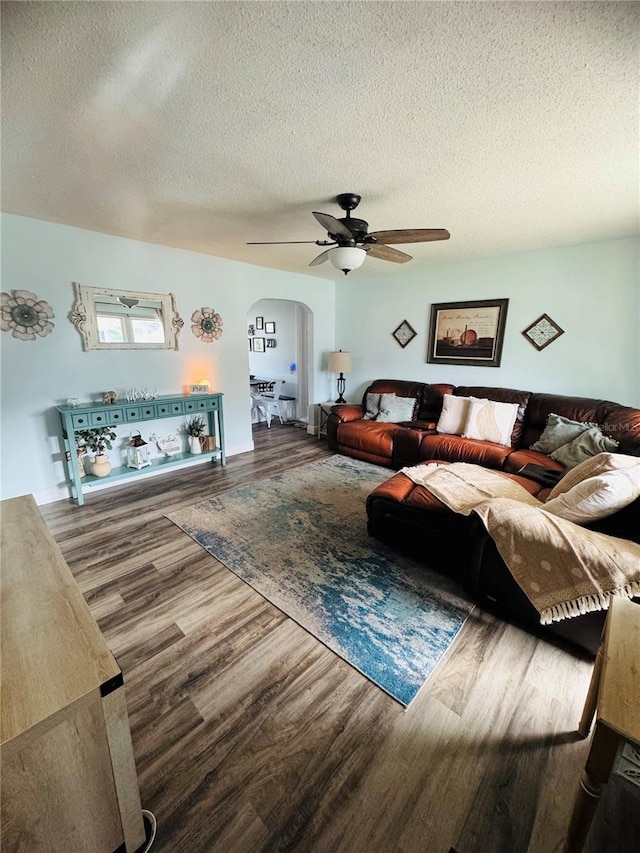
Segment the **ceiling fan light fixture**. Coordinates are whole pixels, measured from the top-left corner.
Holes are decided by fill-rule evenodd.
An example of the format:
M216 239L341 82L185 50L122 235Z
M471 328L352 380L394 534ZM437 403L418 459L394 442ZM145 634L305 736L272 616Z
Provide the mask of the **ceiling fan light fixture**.
M345 275L351 271L360 267L363 263L366 257L366 250L356 247L344 246L346 247L337 247L329 251L329 259L331 263L335 268L343 271Z

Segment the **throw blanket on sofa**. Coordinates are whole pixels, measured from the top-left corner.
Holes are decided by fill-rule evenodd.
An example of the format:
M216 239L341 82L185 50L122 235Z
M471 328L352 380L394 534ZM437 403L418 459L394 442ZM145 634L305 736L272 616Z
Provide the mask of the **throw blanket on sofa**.
M402 469L403 473L419 485L423 485L453 511L466 515L474 511L479 515L513 576L540 614L540 623L545 624L597 610L608 609L610 595L640 596L640 546L632 542L592 531L544 511L544 505L515 482L495 472L468 463L454 463L446 466L423 465Z

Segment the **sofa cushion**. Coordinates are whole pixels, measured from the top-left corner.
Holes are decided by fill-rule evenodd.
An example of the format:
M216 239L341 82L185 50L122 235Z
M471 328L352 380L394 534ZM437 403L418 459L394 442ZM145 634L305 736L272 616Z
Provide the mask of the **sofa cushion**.
M640 495L640 465L633 468L613 470L584 480L562 494L546 502L543 507L545 511L578 524L582 524L604 518L633 503Z
M546 425L539 439L530 446L530 449L539 451L546 454L550 455L562 446L571 442L580 435L591 428L593 424L576 421L555 413L550 413L547 419Z
M594 426L584 431L568 444L564 444L550 454L552 458L569 468L573 468L580 463L602 452L613 451L618 447L618 441L604 436L599 428Z
M454 435L462 435L467 418L467 415L470 402L470 398L466 397L455 396L451 394L445 394L442 399L442 411L438 420L436 428L438 433Z
M640 466L640 458L619 453L603 452L585 460L569 471L562 478L551 490L548 497L553 499L566 492L586 479L615 470Z
M488 386L457 386L453 392L458 396L466 396L477 399L491 400L497 402L518 404L518 412L512 431L510 445L515 448L520 447L524 428L524 424L527 407L531 396L531 392L508 388L500 388Z
M373 455L387 457L390 461L392 454L393 436L399 427L392 423L380 423L376 421L364 421L360 420L340 424L339 447L344 447L373 454Z
M413 418L417 405L417 400L413 397L400 397L393 393L384 393L380 394L379 412L376 419L378 423L399 423L405 421L409 421Z
M464 437L481 440L490 441L510 447L512 432L520 406L516 403L505 403L488 400L479 400L472 397L467 408L467 415L463 430Z
M512 451L510 447L490 442L471 439L450 435L435 435L426 433L418 449L418 461L423 461L435 459L453 462L467 462L479 464L489 468L502 469L506 459Z
M377 416L379 412L381 395L379 394L366 393L364 407L365 405L365 412L363 416L363 420L374 420Z

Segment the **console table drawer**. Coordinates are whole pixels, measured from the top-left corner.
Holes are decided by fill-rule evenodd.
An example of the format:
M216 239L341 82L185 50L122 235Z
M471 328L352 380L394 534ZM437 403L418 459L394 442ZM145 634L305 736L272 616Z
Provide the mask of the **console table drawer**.
M93 427L106 426L109 422L107 413L101 411L99 412L90 413L89 417L90 421L90 426Z
M143 406L135 406L129 407L124 410L125 418L126 422L141 420L145 420L152 419L158 416L155 405L145 405Z
M202 399L194 401L194 411L214 411L218 409L218 402L217 397L213 399Z
M90 417L90 413L79 413L77 414L72 414L71 419L74 429L81 429L88 428L91 422Z

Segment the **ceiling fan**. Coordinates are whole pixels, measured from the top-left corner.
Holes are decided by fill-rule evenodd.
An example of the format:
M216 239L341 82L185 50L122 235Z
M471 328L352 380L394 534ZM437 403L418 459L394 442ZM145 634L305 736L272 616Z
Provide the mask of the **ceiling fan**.
M253 242L246 245L269 245L299 243L314 243L319 246L331 246L313 259L308 266L315 266L329 260L336 269L342 270L346 274L362 265L367 255L383 260L398 263L406 263L413 257L387 244L397 244L427 242L449 239L450 233L445 229L408 229L368 232L368 222L351 216L351 212L357 208L362 196L352 193L343 193L336 196L336 201L340 208L346 212L346 216L338 219L331 215L314 211L313 215L327 232L329 240Z

